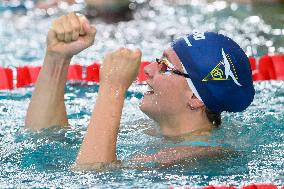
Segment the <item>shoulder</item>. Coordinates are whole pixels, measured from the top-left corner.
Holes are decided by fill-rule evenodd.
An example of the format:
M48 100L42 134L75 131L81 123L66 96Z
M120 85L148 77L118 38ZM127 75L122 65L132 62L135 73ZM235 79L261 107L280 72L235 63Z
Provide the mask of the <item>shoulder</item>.
M176 147L171 147L162 149L157 152L153 154L136 156L133 160L136 161L143 162L152 161L162 165L169 165L186 160L197 159L199 159L211 157L217 157L226 156L229 154L237 154L234 150L218 146L214 147L210 146L180 146Z

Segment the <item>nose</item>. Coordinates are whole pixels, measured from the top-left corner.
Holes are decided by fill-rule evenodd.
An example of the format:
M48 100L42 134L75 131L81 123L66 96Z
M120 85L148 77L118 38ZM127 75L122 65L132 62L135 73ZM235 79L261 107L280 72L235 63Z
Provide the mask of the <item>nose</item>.
M157 73L159 69L158 68L158 64L155 62L153 62L148 65L144 67L144 72L148 78L152 79L156 73Z

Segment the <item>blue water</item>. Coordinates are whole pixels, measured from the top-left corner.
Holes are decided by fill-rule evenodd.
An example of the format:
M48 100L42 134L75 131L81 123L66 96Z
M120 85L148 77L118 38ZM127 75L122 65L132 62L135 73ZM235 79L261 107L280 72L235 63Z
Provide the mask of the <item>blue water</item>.
M220 184L241 186L245 183L254 183L271 182L281 186L284 182L283 173L284 144L283 146L284 132L284 87L283 82L266 82L256 83L257 94L252 106L242 113L233 114L223 113L223 124L221 129L215 131L210 139L210 143L226 144L240 153L236 156L194 160L182 165L174 165L168 168L151 168L152 165L147 165L149 170L140 170L132 167L128 160L139 152L152 151L170 142L160 137L155 137L144 134L144 129L150 125L155 125L139 111L138 105L141 94L141 86L135 86L131 87L137 92L130 91L127 96L118 143L118 158L123 161L124 168L120 169L97 172L73 172L71 168L77 154L90 117L92 107L96 97L98 86L75 85L77 86L67 85L66 102L71 129L61 129L55 128L37 133L30 133L23 130L25 113L33 88L15 90L10 92L0 92L0 145L1 149L0 156L1 167L0 178L0 187L70 187L74 188L81 187L96 187L111 188L116 187L131 188L135 187L142 188L164 188L168 186L203 186L211 184Z
M184 186L197 187L209 185L230 185L241 186L251 183L273 183L279 186L284 185L284 86L283 81L255 82L256 95L252 104L245 112L233 114L226 113L222 114L223 123L220 129L214 131L213 135L208 139L211 145L218 144L232 148L239 154L229 154L222 157L214 157L207 159L193 159L180 165L176 165L166 168L155 168L155 164L147 164L145 169L136 168L129 160L136 154L147 152L153 152L160 148L174 144L179 145L178 141L170 141L160 137L150 136L144 133L145 128L157 126L139 110L138 106L142 96L143 86L133 85L128 92L122 119L117 149L119 158L123 163L122 168L90 172L75 172L71 170L87 127L98 89L98 85L76 84L67 84L65 97L69 122L72 128L66 129L54 128L36 133L31 133L23 130L25 114L34 87L8 91L0 91L0 188L86 188L90 187L101 188L166 188L170 186ZM211 3L193 1L188 5L172 5L157 1L151 1L151 5L144 5L137 9L134 15L134 20L127 22L121 22L114 25L107 25L99 19L91 22L97 25L99 31L95 45L74 57L73 62L85 65L102 59L106 52L113 50L119 46L140 47L144 53L143 60L152 60L156 57L161 55L163 48L171 39L198 28L222 32L238 41L248 55L260 56L269 52L284 53L283 44L283 37L284 31L281 22L284 16L283 6L275 5L264 6L258 5L253 7L249 5L227 4L222 1ZM45 37L49 25L54 18L74 7L51 11L47 16L45 12L34 9L27 9L19 12L4 5L0 11L0 65L13 68L17 66L41 64L44 55Z

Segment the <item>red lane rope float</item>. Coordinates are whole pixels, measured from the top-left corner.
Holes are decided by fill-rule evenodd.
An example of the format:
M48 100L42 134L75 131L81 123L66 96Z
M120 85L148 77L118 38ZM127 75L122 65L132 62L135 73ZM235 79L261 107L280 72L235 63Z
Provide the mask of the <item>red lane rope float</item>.
M252 77L254 81L258 79L256 78L259 76L257 76L259 72L258 71L256 66L257 64L256 59L253 57L249 57L249 60L252 71Z
M25 67L20 67L16 68L17 74L17 78L16 76L17 80L16 87L19 88L27 86L31 84L31 80L28 68L27 66L23 66Z
M255 70L256 70L256 63L257 65L256 60L254 57L249 57L249 61L251 66L252 71Z
M273 62L273 66L275 71L276 79L279 80L284 80L284 55L273 55L275 56L271 56L272 62Z
M81 65L73 64L75 65L70 65L68 69L67 80L69 80L82 81L83 79L82 77L83 69Z
M39 66L23 66L25 67L20 67L16 68L17 73L17 77L16 78L17 82L16 87L19 88L27 86L35 83L39 74L41 67Z
M93 64L86 67L86 76L85 81L96 82L98 83L99 81L99 76L100 78L99 72L100 68L100 64L96 63Z
M276 185L272 184L253 184L246 186L242 187L242 189L278 189Z
M0 67L0 90L9 90L13 89L13 73L12 69L8 68L4 68Z
M138 82L142 82L147 80L147 76L144 71L144 68L152 62L145 61L143 62L141 62L141 63L138 76L137 80Z
M202 189L237 189L237 187L233 186L207 186L205 187L200 188Z
M38 77L39 73L41 69L41 67L39 66L29 66L28 69L30 77L31 84L35 84L36 81Z
M284 80L284 55L279 54L277 55L265 55L258 59L251 57L249 58L250 64L252 71L252 77L254 81L273 80ZM68 69L67 79L70 81L95 82L99 83L100 73L99 73L101 64L94 63L86 67L76 64L70 65ZM16 87L19 88L23 87L28 86L35 83L40 72L41 66L24 66L16 68ZM10 90L14 88L13 83L13 71L12 69L0 67L0 90ZM144 72L144 68L152 62L146 61L142 61L140 66L140 70L136 82L140 83L147 80L147 76Z
M275 70L274 69L273 62L271 56L266 55L262 57L259 60L258 71L259 69L259 75L258 80L275 80L276 78Z
M272 184L251 184L247 186L240 187L240 189L278 189L276 185ZM201 187L201 189L238 189L238 187L232 186L215 186L211 185L209 186ZM172 186L167 189L189 189L191 188L187 186L177 187ZM282 186L282 189L284 189L284 186Z

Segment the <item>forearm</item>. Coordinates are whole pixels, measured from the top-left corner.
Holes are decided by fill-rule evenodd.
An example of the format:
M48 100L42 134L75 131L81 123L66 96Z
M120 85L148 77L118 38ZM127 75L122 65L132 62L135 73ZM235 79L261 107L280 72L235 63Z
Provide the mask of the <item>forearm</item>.
M103 86L100 86L99 92L90 122L84 139L79 153L77 158L75 166L76 168L85 167L91 167L99 163L110 163L116 161L116 145L118 132L122 111L126 89L117 86L113 87L107 85Z
M31 129L38 129L47 128L55 125L66 126L68 125L66 110L64 102L64 96L65 86L67 78L68 67L71 59L68 59L54 55L47 54L45 58L44 63L38 78L28 109L25 122L25 127Z

